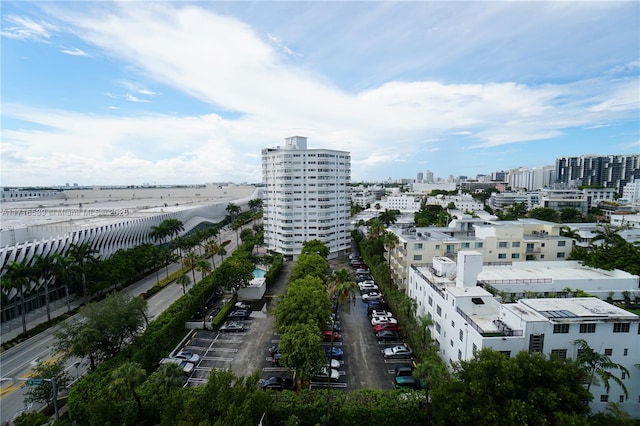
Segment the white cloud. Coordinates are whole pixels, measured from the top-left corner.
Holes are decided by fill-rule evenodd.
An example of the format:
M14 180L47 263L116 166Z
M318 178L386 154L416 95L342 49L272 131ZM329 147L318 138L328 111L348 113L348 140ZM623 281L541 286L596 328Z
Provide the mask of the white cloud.
M112 110L116 110L120 109L119 107L115 106L109 106L106 108Z
M272 34L268 34L268 40L272 42L274 44L281 50L288 55L293 55L291 56L298 55L295 53L288 47L283 43L281 39Z
M87 53L78 48L69 49L65 48L62 48L61 51L62 52L69 55L76 56L89 56Z
M125 97L123 98L131 102L144 103L150 103L151 101L139 98L130 94L126 94L122 96Z
M34 20L27 18L15 16L8 16L4 19L9 25L4 25L0 33L3 36L14 39L30 40L42 42L49 42L52 36L52 33L57 29L54 25L44 22L35 22Z

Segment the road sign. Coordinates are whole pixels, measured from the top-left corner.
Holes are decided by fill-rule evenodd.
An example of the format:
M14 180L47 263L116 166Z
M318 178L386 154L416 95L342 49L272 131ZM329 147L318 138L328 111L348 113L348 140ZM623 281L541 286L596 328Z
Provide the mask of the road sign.
M26 382L27 385L41 385L44 383L44 379L28 379Z

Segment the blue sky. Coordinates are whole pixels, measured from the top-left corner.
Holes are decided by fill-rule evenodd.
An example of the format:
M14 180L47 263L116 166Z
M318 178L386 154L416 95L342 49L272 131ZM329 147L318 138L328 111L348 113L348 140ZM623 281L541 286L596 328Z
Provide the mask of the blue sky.
M162 184L261 181L261 148L282 145L286 136L308 136L308 147L347 150L352 154L352 181L411 178L430 169L438 177L478 174L513 168L551 165L559 156L591 154L640 154L640 2L634 2L239 2L24 2L2 1L1 32L1 185L123 184Z

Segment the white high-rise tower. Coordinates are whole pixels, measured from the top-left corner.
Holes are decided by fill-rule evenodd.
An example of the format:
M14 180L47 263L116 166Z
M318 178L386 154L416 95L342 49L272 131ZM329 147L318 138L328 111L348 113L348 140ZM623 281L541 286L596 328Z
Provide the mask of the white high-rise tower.
M300 254L303 242L315 239L325 243L332 258L342 254L351 248L350 223L350 152L324 149L307 149L307 137L295 136L284 139L286 143L285 147L266 148L262 149L262 173L265 186L263 203L264 223L264 242L268 249L294 259Z

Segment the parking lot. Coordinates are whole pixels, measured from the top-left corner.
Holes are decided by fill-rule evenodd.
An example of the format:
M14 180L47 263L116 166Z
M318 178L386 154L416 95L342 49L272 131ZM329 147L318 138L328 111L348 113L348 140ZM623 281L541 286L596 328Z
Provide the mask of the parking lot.
M292 262L285 262L283 272L275 284L267 292L265 299L260 303L253 302L251 318L242 321L246 330L239 332L218 332L206 330L195 330L178 349L187 350L197 354L200 358L187 382L188 386L205 385L211 369L230 369L236 376L248 376L258 371L261 378L265 379L272 376L291 377L293 373L287 368L273 365L268 349L281 341L274 328L275 321L271 313L277 300L277 295L285 293ZM381 343L376 338L367 313L367 304L362 301L361 295L358 291L355 305L341 306L338 316L341 338L333 344L344 353L338 367L339 379L330 382L325 379L312 381L311 388L326 388L329 384L332 388L350 390L366 388L375 389L391 389L395 366L410 364L411 360L400 360L384 359L381 352L386 347L403 343L390 341ZM353 272L347 256L329 261L332 270L344 268ZM329 347L332 343L326 342L322 346Z

